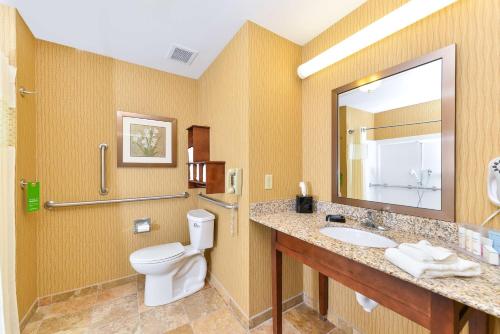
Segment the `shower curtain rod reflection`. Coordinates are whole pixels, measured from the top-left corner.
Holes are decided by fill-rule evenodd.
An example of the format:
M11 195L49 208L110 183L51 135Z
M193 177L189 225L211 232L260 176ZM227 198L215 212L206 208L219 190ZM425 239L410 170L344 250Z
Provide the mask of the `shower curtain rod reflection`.
M441 120L432 120L428 121L418 122L411 123L399 124L395 125L391 125L376 127L367 128L363 128L361 129L368 130L374 130L379 129L390 128L406 126L422 124L426 124L431 123L441 122ZM351 129L349 129L348 132L350 134L354 133L357 130Z

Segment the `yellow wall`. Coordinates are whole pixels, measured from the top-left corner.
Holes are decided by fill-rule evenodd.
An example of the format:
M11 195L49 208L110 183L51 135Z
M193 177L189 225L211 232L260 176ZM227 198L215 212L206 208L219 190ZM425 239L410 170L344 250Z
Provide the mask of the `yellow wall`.
M489 0L479 1L463 0L347 58L302 81L303 173L305 179L311 182L314 194L321 200L329 201L331 197L331 90L365 76L422 55L453 43L457 43L457 72L456 109L457 123L456 154L457 158L456 167L457 176L456 187L457 221L479 223L496 208L487 199L485 188L486 165L489 160L498 155L500 144L498 137L500 122L498 115L498 91L500 78L494 68L500 49L498 41L498 17L500 10L500 2ZM363 333L422 333L422 329L390 311L379 307L373 314L367 315L355 304L353 292L346 293L340 285L332 284L330 294L330 313L334 312L356 324ZM404 0L373 0L367 2L303 47L303 62L311 58L403 4ZM308 269L304 269L304 287L307 294L315 298L317 289L316 278ZM500 218L496 218L495 225L500 227Z
M248 207L250 202L289 197L294 195L301 175L300 82L294 72L300 61L300 47L250 22L243 27L199 80L199 124L211 126L211 160L226 160L226 169L239 167L243 169L243 194L239 200L240 208L238 212L238 235L230 236L231 212L200 201L199 205L217 213L216 234L216 245L209 253L212 274L225 288L246 316L250 317L270 307L270 234L268 230L249 221ZM285 284L284 295L286 299L302 292L302 266L285 259L285 273L289 279ZM274 190L263 191L264 174L273 174ZM236 201L235 195L214 195L229 202Z
M301 47L253 23L249 23L250 45L250 160L250 202L254 202L295 197L302 172L301 165L302 150L301 135L301 83L295 71L301 60ZM271 247L270 229L250 221L250 249L248 254L250 261L250 315L255 315L271 306ZM284 263L284 300L302 293L302 265L285 256ZM264 190L264 174L273 174L273 190Z
M418 104L390 110L374 114L374 126L378 127L390 125L421 122L441 119L441 101L438 100ZM372 131L374 140L378 140L432 134L441 132L441 123L437 122L438 123L430 123L399 127L391 128L379 129Z
M19 320L23 319L37 298L37 265L36 233L38 213L26 214L25 209L23 191L16 186L16 286ZM0 50L9 57L9 64L17 66L16 91L22 86L32 89L35 85L35 39L23 21L14 8L0 4ZM16 108L6 115L1 115L0 122L9 122L14 129L7 140L7 144L16 146L16 182L22 178L33 180L37 180L36 163L36 122L35 97L22 98L17 94Z
M226 161L226 173L229 168L243 168L243 193L239 199L238 222L237 234L230 235L231 214L229 210L215 206L199 200L198 205L217 214L214 248L208 251L209 265L211 273L223 286L239 306L244 314L249 315L248 268L248 247L249 193L248 160L249 94L249 81L248 26L244 25L222 52L206 71L199 80L199 115L197 124L210 126L210 160L217 160ZM233 195L211 195L229 202L235 202L237 198Z
M187 171L184 167L186 162L187 134L184 129L194 123L197 109L197 81L130 64L105 57L38 40L36 71L38 143L38 174L41 181L42 200L71 201L142 196L177 193L186 190ZM38 271L39 297L128 275L134 273L128 259L130 253L139 248L161 243L179 241L185 243L189 242L186 212L194 206L195 200L191 198L94 207L79 207L49 211L44 209L40 213L40 221L38 227ZM178 168L117 168L116 110L178 118ZM103 197L98 194L99 163L98 148L99 143L107 143L109 147L107 154L107 171L109 194ZM132 232L133 219L151 216L155 230L151 233L136 235Z
M40 213L25 213L24 192L19 188L16 189L16 278L19 316L21 320L37 298L37 225ZM36 134L37 130L36 121L36 96L28 96L24 98L17 94L17 127L16 180L23 178L27 180L37 180L37 149ZM17 75L17 90L22 86L28 89L35 89L35 51L36 41L21 17L16 12L16 57L18 70Z

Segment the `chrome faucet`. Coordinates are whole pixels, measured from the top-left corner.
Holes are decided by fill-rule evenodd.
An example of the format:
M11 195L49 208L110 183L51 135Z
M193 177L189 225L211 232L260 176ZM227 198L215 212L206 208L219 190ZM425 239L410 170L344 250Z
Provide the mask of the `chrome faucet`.
M388 228L377 224L376 221L375 211L369 210L367 212L367 217L361 221L361 224L367 227L380 230L380 231L384 231L388 230Z

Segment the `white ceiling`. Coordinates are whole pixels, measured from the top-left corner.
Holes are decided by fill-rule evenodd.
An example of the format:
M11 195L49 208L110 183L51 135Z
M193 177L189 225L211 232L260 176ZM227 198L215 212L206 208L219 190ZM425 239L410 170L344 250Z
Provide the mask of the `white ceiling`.
M373 113L376 113L435 100L441 99L441 60L437 60L432 62L377 81L381 85L374 90L369 92L364 92L357 88L339 95L339 106L347 106Z
M250 20L298 44L303 45L367 0L171 0L46 0L42 1L26 0L0 0L0 2L13 2L37 38L57 43L192 78L198 78L213 61L240 28L246 20ZM199 52L198 56L190 66L169 59L166 57L173 43Z

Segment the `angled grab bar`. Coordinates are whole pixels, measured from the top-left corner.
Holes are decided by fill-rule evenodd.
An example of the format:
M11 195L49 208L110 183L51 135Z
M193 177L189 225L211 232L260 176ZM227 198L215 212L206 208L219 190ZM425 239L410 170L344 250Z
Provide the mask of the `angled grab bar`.
M107 204L122 203L137 202L141 201L160 200L164 199L187 198L191 195L186 192L178 194L170 195L153 196L130 198L119 199L99 200L91 201L69 202L59 202L49 201L45 202L44 206L46 209L50 209L68 207L86 206Z
M238 209L239 206L238 203L229 203L216 199L212 198L201 193L200 192L197 196L202 199L218 206L220 206L227 209Z

